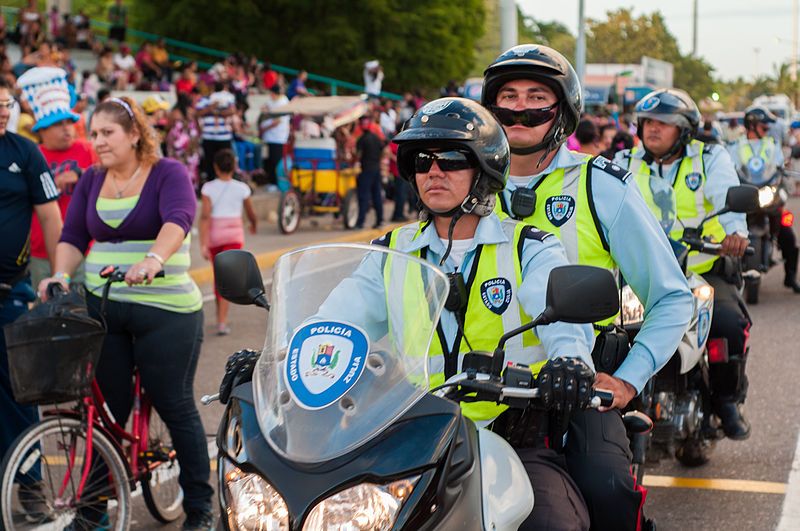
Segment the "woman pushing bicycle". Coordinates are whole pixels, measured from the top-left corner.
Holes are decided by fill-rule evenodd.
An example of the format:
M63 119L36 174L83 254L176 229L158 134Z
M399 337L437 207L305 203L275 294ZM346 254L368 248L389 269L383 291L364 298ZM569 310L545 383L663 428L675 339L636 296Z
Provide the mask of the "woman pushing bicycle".
M202 340L203 318L201 293L189 275L190 257L190 233L196 210L196 199L186 168L177 161L159 157L155 137L138 105L130 98L112 98L98 105L91 119L91 139L101 165L83 173L75 190L55 257L55 275L40 282L39 293L43 298L48 284L56 282L68 287L70 275L94 240L86 259L87 304L93 317L100 317L100 290L106 281L99 275L104 266L112 264L127 272L124 283L112 285L104 316L108 331L97 368L96 379L115 419L123 426L132 408L131 384L134 367L138 368L142 383L156 410L169 429L180 466L179 482L184 492L185 529L209 529L214 525L211 507L212 489L208 482L210 471L205 435L193 396L193 384ZM103 519L103 503L94 509L91 519ZM162 269L164 278L155 278Z

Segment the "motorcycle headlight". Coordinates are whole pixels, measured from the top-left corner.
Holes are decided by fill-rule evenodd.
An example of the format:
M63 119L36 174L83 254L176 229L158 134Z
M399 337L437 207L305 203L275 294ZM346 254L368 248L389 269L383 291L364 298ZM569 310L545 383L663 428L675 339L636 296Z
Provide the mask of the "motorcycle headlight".
M620 309L622 321L626 324L634 324L641 323L644 318L644 307L629 285L625 285L622 289L621 296L621 305Z
M324 529L333 529L353 531L382 531L391 529L402 506L410 496L419 478L417 477L396 481L387 485L380 485L369 483L363 483L335 494L317 504L310 513L303 527L303 531L312 531Z
M694 296L701 302L707 301L713 297L714 293L714 289L709 285L701 285L694 288L693 291Z
M771 186L767 186L760 188L758 193L759 197L759 204L761 208L766 207L770 205L773 201L775 197L775 188Z
M225 499L227 504L227 516L229 528L236 531L289 531L289 523L288 508L283 498L271 485L257 474L248 473L241 470L226 459L222 459L224 474Z

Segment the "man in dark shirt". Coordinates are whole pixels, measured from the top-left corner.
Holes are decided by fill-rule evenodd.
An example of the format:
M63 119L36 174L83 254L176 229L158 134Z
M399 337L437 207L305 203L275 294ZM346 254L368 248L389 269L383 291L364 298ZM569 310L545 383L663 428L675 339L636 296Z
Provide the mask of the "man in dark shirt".
M41 225L48 254L51 258L55 256L55 248L63 226L57 200L59 194L46 162L36 144L6 129L11 110L17 104L12 96L12 87L0 77L0 225L4 234L0 241L0 327L12 322L28 310L28 303L36 299L26 269L28 264L30 244L29 237L32 215L35 210ZM4 333L0 335L0 410L4 419L0 424L0 454L4 455L18 435L38 419L37 408L30 406L21 406L14 400L10 384L7 353Z
M359 213L355 228L362 229L370 204L370 199L376 212L376 221L374 228L381 226L383 222L383 209L381 189L381 180L380 163L385 143L372 130L372 119L367 114L360 119L359 124L363 132L356 144L357 157L361 165L361 172L357 179L357 186Z

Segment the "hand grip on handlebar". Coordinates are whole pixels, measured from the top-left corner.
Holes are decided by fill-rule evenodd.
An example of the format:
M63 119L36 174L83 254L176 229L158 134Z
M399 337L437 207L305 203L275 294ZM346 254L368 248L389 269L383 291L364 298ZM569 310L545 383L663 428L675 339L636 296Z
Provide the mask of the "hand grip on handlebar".
M752 256L755 254L755 250L752 246L748 246L746 249L744 254L747 256Z
M46 292L47 298L50 299L54 298L66 292L63 287L60 283L56 282L52 282L47 285Z
M599 389L594 389L592 399L591 397L590 406L592 408L605 407L609 407L613 404L614 398L613 392L607 390Z

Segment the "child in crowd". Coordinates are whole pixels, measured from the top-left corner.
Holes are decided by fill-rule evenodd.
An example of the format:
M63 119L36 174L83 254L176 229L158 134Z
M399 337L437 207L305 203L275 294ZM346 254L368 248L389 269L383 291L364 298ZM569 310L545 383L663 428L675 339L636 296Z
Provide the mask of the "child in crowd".
M257 220L252 204L250 188L242 182L233 179L236 168L236 158L232 149L221 149L214 155L213 166L217 178L204 184L201 191L202 199L202 208L200 226L200 235L202 254L205 259L213 262L214 257L223 251L242 248L244 243L244 232L242 216L243 207L248 218L250 233L256 234ZM229 303L216 293L217 323L217 335L226 335L231 332L227 322Z

